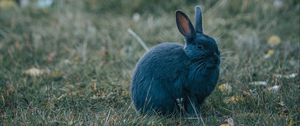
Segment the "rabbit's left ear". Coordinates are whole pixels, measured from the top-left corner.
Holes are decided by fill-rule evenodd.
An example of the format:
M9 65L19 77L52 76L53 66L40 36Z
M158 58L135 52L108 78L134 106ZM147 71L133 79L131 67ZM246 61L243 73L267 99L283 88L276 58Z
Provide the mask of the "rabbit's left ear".
M182 12L180 11L176 11L176 21L178 29L182 35L186 37L187 38L191 38L195 37L195 31L193 26L191 22L187 16Z

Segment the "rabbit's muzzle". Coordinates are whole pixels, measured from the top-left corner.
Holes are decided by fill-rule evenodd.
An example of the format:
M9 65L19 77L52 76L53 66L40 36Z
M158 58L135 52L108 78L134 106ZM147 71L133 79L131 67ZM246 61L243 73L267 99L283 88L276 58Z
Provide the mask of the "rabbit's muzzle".
M218 54L216 53L212 53L212 55L210 55L206 58L208 58L208 62L206 63L207 67L208 68L212 68L219 67L220 63L220 58Z

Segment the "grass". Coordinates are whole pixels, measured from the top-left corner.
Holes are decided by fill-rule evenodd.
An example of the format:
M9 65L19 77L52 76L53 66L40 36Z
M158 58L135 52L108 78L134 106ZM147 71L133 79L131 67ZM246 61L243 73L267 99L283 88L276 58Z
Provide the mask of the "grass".
M189 119L178 117L143 116L136 113L131 104L129 88L131 73L137 61L145 52L144 48L126 31L130 28L140 36L149 48L164 41L176 41L183 44L183 39L177 29L174 16L176 8L183 10L193 19L193 7L199 2L195 1L187 2L164 2L156 0L145 1L139 0L130 1L102 0L76 1L67 0L63 1L56 1L52 7L44 9L28 8L21 8L1 9L0 15L0 125L198 125L203 124L196 119ZM214 0L201 3L204 11L204 26L206 33L216 38L222 53L221 73L218 84L228 83L232 88L232 92L225 93L217 89L210 95L202 107L202 118L205 125L218 125L228 118L232 118L236 125L300 125L300 71L300 23L300 4L299 0L283 1L281 6L274 6L274 0L218 1ZM36 68L46 73L39 76L30 76L23 72L31 68ZM272 46L266 42L273 36L280 37L280 45ZM268 86L256 86L248 84L255 81L266 81ZM280 85L279 91L272 92L267 89L275 85ZM299 74L295 77L278 77L277 74L288 75L293 73ZM238 99L227 102L223 101L233 96ZM269 58L265 58L266 53L271 50L275 53L269 53ZM137 15L133 20L133 15Z

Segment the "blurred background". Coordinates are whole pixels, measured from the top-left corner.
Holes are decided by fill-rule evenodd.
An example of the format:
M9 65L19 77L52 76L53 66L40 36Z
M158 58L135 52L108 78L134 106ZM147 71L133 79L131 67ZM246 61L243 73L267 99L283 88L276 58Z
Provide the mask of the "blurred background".
M223 94L218 90L207 100L205 113L214 117L204 117L205 123L215 125L222 122L223 118L230 116L237 120L238 124L252 124L247 117L257 121L263 119L264 125L272 125L276 123L285 125L290 120L299 124L299 116L300 110L295 107L299 103L300 35L300 0L190 0L186 1L174 0L166 1L154 0L37 0L0 0L0 93L1 99L0 122L7 124L54 124L106 123L107 112L112 113L109 117L113 120L108 124L125 124L178 123L170 120L152 119L144 120L138 117L130 105L130 95L129 91L131 74L136 62L146 51L137 39L138 35L148 48L165 41L183 43L183 38L177 29L175 18L175 10L182 10L194 21L194 5L201 5L204 15L204 32L216 39L222 54L221 72L219 84L229 83L233 91L228 94ZM278 95L255 98L237 105L220 102L223 98L242 94L253 89L264 96L265 88L254 88L246 84L257 81L266 82L270 86L279 85L281 90ZM284 110L276 108L278 103L283 100L290 113L285 116L266 117L274 112L279 113ZM267 103L271 106L267 112L263 106L255 105L258 101ZM260 113L252 117L241 113L248 113L248 107L250 113ZM128 30L132 30L137 36L132 36ZM124 113L126 118L117 113ZM281 80L275 77L286 78ZM293 78L288 78L290 74Z

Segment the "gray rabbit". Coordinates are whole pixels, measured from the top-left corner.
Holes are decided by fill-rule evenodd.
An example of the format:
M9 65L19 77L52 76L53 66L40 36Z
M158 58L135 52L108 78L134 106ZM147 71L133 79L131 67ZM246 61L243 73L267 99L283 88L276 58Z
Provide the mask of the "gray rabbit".
M215 40L211 37L203 33L202 22L202 14L200 6L196 6L195 9L195 27L194 27L186 14L181 11L176 11L176 21L179 32L185 37L185 45L166 42L155 46L142 57L138 62L132 77L131 96L133 103L138 112L148 114L154 114L167 115L181 113L195 114L204 100L214 89L219 76L220 53Z

